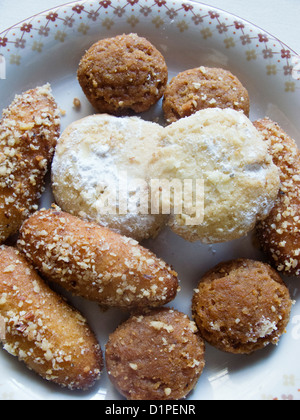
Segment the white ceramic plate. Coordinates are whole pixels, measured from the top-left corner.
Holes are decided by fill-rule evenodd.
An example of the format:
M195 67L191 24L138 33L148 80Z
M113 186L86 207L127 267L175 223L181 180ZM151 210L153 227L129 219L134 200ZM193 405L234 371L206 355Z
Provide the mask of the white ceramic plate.
M62 119L62 129L75 120L94 112L83 95L76 79L76 70L81 57L89 46L99 39L123 33L135 32L148 38L165 56L170 72L170 78L180 71L202 65L223 67L233 72L249 90L251 101L251 120L267 116L278 122L284 129L300 143L300 82L297 78L299 68L297 55L276 38L257 27L235 16L202 4L168 0L90 0L63 5L53 10L44 12L16 25L0 34L0 78L4 76L4 61L6 65L6 80L0 80L0 109L8 107L15 94L50 81L59 106L66 114ZM206 351L206 368L195 390L190 394L189 399L194 400L300 399L300 304L299 279L288 278L287 282L292 298L296 300L287 332L276 347L271 346L250 356L236 356L223 353L209 346ZM190 307L193 291L202 275L220 261L241 257L264 259L260 251L253 247L251 235L233 242L212 246L188 243L166 230L154 241L148 241L146 245L173 266L180 275L182 290L171 306L191 315ZM0 354L0 399L118 399L122 398L111 385L105 372L97 386L87 393L72 393L42 380L1 349ZM73 303L86 315L104 349L109 334L128 315L112 309L102 314L98 306L78 298L72 298ZM142 116L146 119L161 118L161 102L150 111ZM41 204L48 207L51 203L52 197L49 189ZM73 108L73 100L77 96L83 104L79 112Z

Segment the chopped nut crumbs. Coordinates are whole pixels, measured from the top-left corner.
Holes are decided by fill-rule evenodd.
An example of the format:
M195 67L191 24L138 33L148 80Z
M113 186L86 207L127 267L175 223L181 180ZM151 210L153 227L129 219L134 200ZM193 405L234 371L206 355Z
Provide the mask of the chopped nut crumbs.
M171 395L172 391L170 388L165 388L164 392L167 397Z
M162 322L158 321L151 321L150 324L152 327L158 330L164 329L169 333L174 331L174 329L172 325L168 325Z
M74 98L73 102L73 106L76 108L80 108L81 106L81 102L78 98Z
M280 176L281 186L277 201L269 217L258 225L257 231L260 242L263 249L270 257L278 271L282 272L287 275L300 275L300 260L299 255L300 235L300 220L299 216L300 198L300 152L295 141L288 136L277 124L268 119L264 119L254 123L256 127L262 132L263 137L269 144L269 149L275 163L280 171Z
M100 377L102 358L99 345L87 325L86 321L79 313L69 306L47 286L25 259L20 257L18 252L15 248L0 246L0 253L0 293L0 339L5 350L20 360L25 362L27 366L48 380L56 382L71 389L85 389ZM14 277L10 276L8 272L4 273L7 261L14 262Z
M42 210L36 213L26 221L22 227L18 244L19 249L24 252L29 261L36 267L48 278L59 283L68 290L75 294L97 302L103 306L134 307L160 306L172 300L177 293L178 285L177 274L165 263L148 250L139 245L136 241L126 238L96 224L84 221L62 211L55 205L52 210Z
M51 93L50 85L46 85L16 96L11 105L3 111L3 115L0 125L0 188L2 192L0 200L0 241L4 242L9 236L17 232L22 222L33 212L38 209L38 201L44 188L44 179L48 165L52 159L60 128L60 120L54 99Z
M130 363L129 365L131 369L135 370L139 369L138 368L137 364L133 363Z

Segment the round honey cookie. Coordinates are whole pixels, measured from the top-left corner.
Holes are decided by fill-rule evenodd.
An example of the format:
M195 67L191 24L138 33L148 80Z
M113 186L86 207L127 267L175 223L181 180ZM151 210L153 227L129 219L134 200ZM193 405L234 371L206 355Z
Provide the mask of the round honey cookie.
M109 378L121 394L129 400L178 400L184 398L196 385L205 365L204 357L205 345L197 330L195 323L189 319L187 315L169 308L161 308L142 315L133 316L121 325L117 329L109 338L106 348L106 364Z
M86 117L71 124L62 134L58 142L52 165L52 181L53 191L56 202L64 211L109 228L120 234L130 237L138 241L156 236L166 222L166 216L159 214L151 214L151 197L148 180L148 166L153 154L157 151L158 140L163 128L155 123L145 121L137 117L117 117L106 114L99 114Z
M88 100L98 112L123 115L133 111L139 113L147 110L162 97L168 80L168 69L163 55L146 39L132 33L100 40L90 47L81 60L77 73L79 82Z
M245 259L240 259L221 263L204 275L194 295L192 306L194 318L202 336L207 342L223 351L236 354L249 354L270 344L277 344L289 321L292 303L288 289L277 272L267 264L257 261Z
M165 90L163 102L163 109L165 117L168 123L172 123L184 117L194 114L196 111L207 108L231 108L238 111L243 111L247 117L250 111L250 101L248 92L236 76L229 71L221 68L211 68L200 66L202 67L187 70L180 73L172 79Z

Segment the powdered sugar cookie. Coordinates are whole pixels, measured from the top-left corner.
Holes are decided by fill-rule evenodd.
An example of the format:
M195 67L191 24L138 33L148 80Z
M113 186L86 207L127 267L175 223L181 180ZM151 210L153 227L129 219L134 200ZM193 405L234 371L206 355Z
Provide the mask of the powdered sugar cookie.
M139 241L151 237L155 237L165 223L165 216L151 214L150 203L150 195L148 183L148 168L149 162L158 147L158 139L162 132L163 128L155 123L144 121L136 117L116 117L104 114L90 116L75 122L66 129L60 138L57 146L52 167L53 192L58 205L65 211L110 228L119 233L133 238Z
M177 180L184 184L185 180L204 181L204 220L197 219L197 206L191 206L188 213L184 210L187 198L183 198L183 211L175 212L171 217L169 223L172 229L178 234L190 241L195 241L199 240L205 243L223 242L239 238L245 235L253 229L257 221L266 218L273 206L279 190L279 178L278 169L273 163L266 144L251 122L243 113L228 109L224 110L218 108L202 110L191 116L180 120L166 127L160 142L160 149L151 163L151 170L162 179ZM171 201L171 208L175 209L175 203ZM195 186L194 193L198 195Z

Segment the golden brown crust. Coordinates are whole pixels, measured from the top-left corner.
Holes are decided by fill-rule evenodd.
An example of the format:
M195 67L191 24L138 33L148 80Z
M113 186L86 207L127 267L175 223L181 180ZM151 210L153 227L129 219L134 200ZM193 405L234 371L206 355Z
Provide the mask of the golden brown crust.
M130 400L177 400L185 397L195 386L204 368L204 343L197 331L196 325L184 314L175 310L165 308L152 311L146 314L132 317L120 326L110 337L106 349L106 364L110 380L125 397Z
M89 328L85 319L74 309L48 287L18 250L10 247L0 246L0 318L1 328L0 341L4 344L4 349L21 361L45 379L72 390L79 389L84 390L89 388L99 379L103 363L101 350L94 335Z
M38 270L50 280L58 283L73 293L90 300L95 301L106 307L118 307L126 309L151 306L161 306L176 298L178 286L177 274L164 262L132 239L122 236L96 224L84 221L72 215L62 212L57 208L53 210L43 210L36 213L23 224L20 233L19 247Z
M204 275L194 295L192 306L194 319L204 339L214 346L225 352L240 354L248 354L260 349L271 343L277 344L289 321L292 302L287 288L277 272L268 265L261 262L244 259L240 259L221 263Z
M180 73L172 79L165 90L163 102L163 109L166 121L170 123L174 122L181 118L189 116L202 109L209 108L231 108L238 111L243 111L248 118L250 110L250 102L249 95L246 89L238 79L230 71L220 68L201 67L187 70Z
M43 190L44 178L53 156L54 150L59 133L60 124L56 104L52 95L49 84L45 86L30 90L21 95L18 95L8 109L3 111L3 117L0 123L0 242L4 242L9 236L16 233L23 222L33 211L37 210L38 201Z
M262 248L268 257L273 266L279 271L286 275L293 276L291 275L300 276L300 152L295 141L291 138L280 128L278 124L266 118L265 119L254 122L255 127L262 133L265 141L269 142L269 151L273 159L274 164L279 168L281 185L278 197L274 207L267 219L257 225L257 235Z
M81 60L78 70L78 80L84 92L88 99L98 112L115 114L120 115L126 114L130 111L138 112L142 112L148 109L160 99L163 94L168 78L168 70L163 55L147 40L134 34L122 35L101 40L94 44L86 53Z

